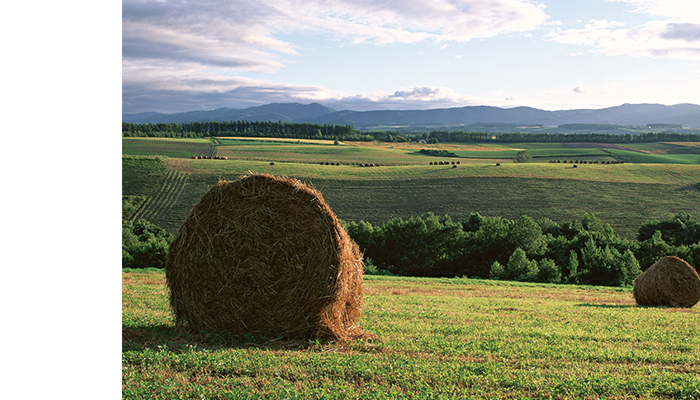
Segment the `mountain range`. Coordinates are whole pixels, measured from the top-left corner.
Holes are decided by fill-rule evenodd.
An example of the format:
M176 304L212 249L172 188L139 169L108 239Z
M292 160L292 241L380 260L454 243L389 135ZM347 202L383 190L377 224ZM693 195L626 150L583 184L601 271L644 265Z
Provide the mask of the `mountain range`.
M646 126L656 124L669 124L690 127L700 127L700 105L690 104L680 104L668 106L659 104L630 104L600 109L579 109L550 111L527 107L503 108L487 106L474 106L421 110L384 110L370 111L336 110L317 103L306 104L294 103L275 103L242 109L221 108L208 111L193 111L170 114L154 113L125 114L121 117L124 122L143 123L180 123L204 121L235 121L239 120L262 121L304 122L320 124L352 125L358 128L367 127L403 125L460 126L499 124L510 124L552 126L571 124L601 124Z

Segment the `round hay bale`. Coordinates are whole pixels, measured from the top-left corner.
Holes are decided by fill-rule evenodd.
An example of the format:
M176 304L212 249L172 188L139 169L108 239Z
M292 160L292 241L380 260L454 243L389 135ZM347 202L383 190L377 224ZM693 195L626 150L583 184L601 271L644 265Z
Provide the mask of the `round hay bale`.
M257 334L268 337L348 339L374 337L362 331L358 324L363 303L362 282L363 264L357 245L353 242L319 192L295 179L275 177L268 174L253 174L234 181L220 181L207 192L193 208L170 247L165 266L166 278L170 291L170 302L178 325L195 330L223 330L238 334Z
M700 301L700 277L695 269L682 259L672 256L666 256L657 261L634 281L633 295L638 305L643 306L649 306L692 307Z

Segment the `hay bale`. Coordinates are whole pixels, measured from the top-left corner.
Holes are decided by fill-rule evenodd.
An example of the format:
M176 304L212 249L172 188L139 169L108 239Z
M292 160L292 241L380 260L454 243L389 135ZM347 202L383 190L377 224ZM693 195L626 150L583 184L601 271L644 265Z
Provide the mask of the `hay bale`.
M633 295L638 305L643 306L649 306L692 307L700 301L700 277L695 269L682 259L672 256L667 256L660 259L638 277L634 281Z
M166 279L170 289L170 303L176 317L177 324L195 330L224 330L239 334L253 333L268 337L349 339L374 337L358 327L363 302L362 283L363 264L357 245L353 242L319 192L297 180L277 177L267 174L253 174L234 181L221 181L210 189L193 208L170 248L165 267Z

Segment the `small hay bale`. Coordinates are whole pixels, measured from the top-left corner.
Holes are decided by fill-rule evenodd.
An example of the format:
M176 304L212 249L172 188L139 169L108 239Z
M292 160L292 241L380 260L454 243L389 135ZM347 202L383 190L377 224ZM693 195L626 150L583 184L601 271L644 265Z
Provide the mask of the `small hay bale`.
M358 249L318 191L295 179L275 177L268 174L253 174L234 181L220 181L207 192L193 208L170 247L165 266L166 278L170 291L170 302L178 325L194 330L223 330L238 334L258 334L266 337L303 338L324 338L343 341L374 336L362 331L358 325L363 302L362 283L363 263Z
M638 305L643 306L659 306L682 307L688 308L692 307L700 301L700 277L695 269L682 259L672 256L667 256L660 259L638 277L634 281L633 295Z

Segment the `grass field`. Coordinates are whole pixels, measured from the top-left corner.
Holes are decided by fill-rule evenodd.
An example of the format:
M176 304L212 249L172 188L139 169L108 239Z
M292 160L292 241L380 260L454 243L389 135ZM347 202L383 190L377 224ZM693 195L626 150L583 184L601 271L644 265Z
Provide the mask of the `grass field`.
M189 158L193 155L212 155L215 150L215 143L209 139L181 139L159 138L122 138L122 153L128 155L160 155L175 158Z
M250 336L239 337L225 332L186 332L175 327L168 305L167 289L163 271L123 271L122 276L122 397L130 399L395 399L700 399L700 338L698 332L699 306L689 309L636 307L629 289L619 288L534 284L463 279L427 279L365 276L365 305L360 325L380 339L346 344L309 341L268 340Z
M700 165L654 164L579 165L540 163L518 164L506 161L497 167L493 161L465 161L457 167L419 164L360 167L356 165L322 166L310 161L321 158L318 153L298 154L298 162L266 161L253 159L205 160L144 158L141 166L138 157L125 157L123 164L123 194L150 197L144 208L160 206L151 221L175 234L193 206L209 188L220 179L232 180L250 172L269 173L297 178L318 188L339 218L348 221L364 220L378 225L394 217L406 218L426 212L451 215L455 220L466 219L471 213L515 219L524 214L536 219L546 217L560 223L579 219L588 211L612 226L619 235L633 239L639 226L649 219L664 220L684 210L699 219L700 189ZM365 145L359 154L366 155L373 151L377 159L384 160L423 156L410 155L411 149L372 148ZM313 148L335 149L339 146L306 145ZM255 146L251 145L249 153L258 154ZM173 169L179 174L168 174ZM163 206L165 199L172 200Z

